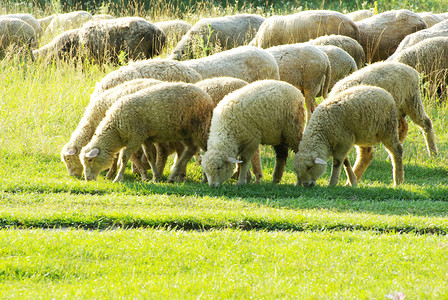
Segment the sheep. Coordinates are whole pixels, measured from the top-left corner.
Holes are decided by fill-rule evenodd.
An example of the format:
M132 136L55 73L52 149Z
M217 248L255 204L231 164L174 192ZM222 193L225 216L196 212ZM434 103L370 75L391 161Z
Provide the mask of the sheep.
M368 66L351 74L337 83L329 94L329 98L343 92L350 87L361 85L368 85L380 87L384 89L391 94L396 103L397 115L399 119L399 138L402 143L406 137L407 127L407 123L405 117L407 114L413 122L422 129L425 139L428 152L431 156L437 156L437 148L431 120L426 114L420 97L419 80L418 73L412 68L401 63L393 62L379 62ZM372 147L365 147L360 149L359 156L363 164L359 163L355 166L354 170L357 180L359 180L373 157Z
M20 19L25 22L32 27L36 33L38 39L39 38L43 35L43 30L38 20L35 18L30 14L9 14L7 15L1 15L0 18L15 18Z
M167 45L169 40L171 46L172 43L174 48L176 43L177 44L188 31L192 28L192 25L185 21L181 20L171 20L167 21L159 22L153 24L155 25L162 29L166 36L167 44L166 42Z
M111 15L107 14L97 14L99 15L94 15L92 16L92 20L96 21L97 20L114 19L115 19L115 17Z
M120 60L120 55L125 54L125 59L130 59L134 60L141 59L148 59L159 54L165 42L165 35L160 28L142 18L136 17L124 17L126 18L108 19L87 22L79 29L79 42L83 47L87 57L92 58L97 62L102 63L106 61L110 61L117 64Z
M420 12L422 13L417 13L425 22L427 24L428 28L430 28L440 22L444 21L444 18L435 14L428 12Z
M65 60L69 60L76 57L80 54L78 29L72 29L64 32L54 38L51 42L44 46L38 49L33 51L35 58L47 61L51 61L60 59Z
M279 70L276 61L272 55L265 51L256 47L250 46L240 46L240 47L214 54L210 56L181 62L185 66L189 67L197 71L202 77L204 79L216 77L227 76L238 78L246 81L250 83L257 80L268 79L279 80Z
M310 10L300 12L292 15L280 16L274 16L267 18L260 27L255 37L249 45L257 46L263 48L268 48L274 46L285 44L289 44L305 42L323 35L337 34L351 37L358 41L358 29L356 24L348 17L338 12L321 10Z
M0 58L4 57L8 53L16 53L16 51L10 48L15 47L22 49L26 49L30 56L33 61L34 59L32 48L37 48L37 38L36 33L32 27L22 20L17 18L0 18Z
M184 151L176 163L168 178L169 182L185 180L187 163L199 147L205 150L213 108L212 100L206 92L193 84L165 82L122 98L113 104L97 128L91 140L81 151L80 158L83 165L86 180L95 180L100 171L107 168L112 164L115 154L124 148L120 153L119 162L119 170L113 182L123 181L125 166L131 155L137 151L144 142L159 143L166 143L174 141L183 143L185 147Z
M43 18L38 19L38 21L40 25L44 32L49 25L53 19L56 15L51 15Z
M374 12L371 10L363 9L365 10L360 10L351 12L346 14L346 16L353 20L355 22L368 18L374 16Z
M338 47L330 45L325 46L314 46L318 49L326 54L329 60L331 67L331 79L329 83L328 90L330 91L337 82L352 73L358 70L355 60L345 51Z
M120 68L119 69L109 73L96 84L94 92L92 93L92 97L94 97L106 90L126 81L139 78L152 78L164 81L182 81L188 83L195 83L203 79L194 69L193 69L183 65L180 62L166 59L150 59L152 60L147 60L132 62L128 65Z
M429 94L432 96L439 92L439 97L444 97L446 88L448 81L447 70L448 72L448 37L436 37L432 38L428 38L408 48L397 53L391 60L391 61L403 63L415 69L424 75L423 80L425 82L429 82Z
M169 58L179 60L198 58L203 54L208 55L212 49L218 47L223 50L227 50L247 44L252 40L260 26L264 22L265 18L254 14L242 14L215 18L207 18L199 20L181 39L172 52Z
M58 14L53 17L50 23L47 27L45 31L45 35L55 35L61 32L81 27L84 23L92 19L92 15L86 11L75 11L71 12L62 14Z
M305 112L303 104L304 100L300 90L285 82L273 80L262 80L250 84L226 96L214 109L206 151L202 159L202 167L210 187L217 187L223 182L232 176L234 163L241 163L238 184L242 185L246 183L246 176L249 167L248 163L257 149L259 144L273 145L276 153L276 163L273 176L273 183L279 183L284 172L289 148L296 152L303 132Z
M300 90L303 94L305 98L306 114L307 123L314 109L317 104L315 98L319 93L326 98L331 78L331 67L329 59L324 53L313 46L305 44L297 44L281 45L266 49L276 60L279 68L280 80L288 82Z
M357 186L357 181L347 156L354 144L359 149L372 146L378 143L382 142L392 158L394 181L394 186L400 185L404 179L404 173L402 159L403 148L398 138L398 123L395 102L391 95L384 89L372 86L362 85L352 87L337 94L333 94L318 106L312 116L308 125L305 129L298 151L293 160L293 168L297 176L297 185L314 186L318 178L326 172L328 158L333 157L332 171L329 186L338 184L341 168L343 162L349 182L353 186Z
M97 127L106 114L107 110L122 97L136 92L142 89L147 88L163 82L155 79L136 79L134 80L127 81L96 96L91 98L89 105L88 105L80 122L72 134L69 142L63 146L61 153L61 159L66 165L67 170L70 176L74 176L79 178L82 176L83 168L79 156L81 150L91 139ZM160 180L160 175L157 179L155 176L155 180ZM109 178L113 172L113 171L109 174ZM152 174L156 174L154 170Z
M315 39L309 41L308 44L315 46L322 46L331 45L336 46L342 49L351 55L355 61L358 69L360 69L364 66L366 61L365 56L364 50L357 40L346 36L338 35L328 35L326 36L322 36Z
M448 20L445 20L434 26L430 28L423 30L418 31L414 33L407 35L400 43L393 55L391 55L387 60L392 60L397 54L406 49L428 38L448 36Z
M408 10L401 9L403 10L388 11L360 21L356 22L359 30L359 41L365 51L367 62L371 63L387 59L396 49L405 36L420 30L427 28L427 25L419 15Z

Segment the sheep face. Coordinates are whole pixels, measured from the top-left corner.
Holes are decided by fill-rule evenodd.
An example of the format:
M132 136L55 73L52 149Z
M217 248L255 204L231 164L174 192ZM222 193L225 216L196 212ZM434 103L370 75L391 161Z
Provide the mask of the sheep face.
M70 176L73 176L81 179L83 171L83 166L79 158L79 152L77 148L68 144L67 143L62 150L61 154L61 158L62 160L65 164L68 172Z
M88 181L92 180L96 180L98 175L101 171L111 167L114 160L114 156L103 151L98 148L86 148L86 147L81 150L80 159L82 164L84 168L85 180Z
M326 170L326 161L320 158L315 154L305 154L297 153L294 159L293 166L295 171L297 175L297 184L298 186L302 185L306 187L310 187L315 185L318 178L324 174Z
M220 151L214 150L208 150L204 155L202 159L202 168L207 178L210 187L219 187L221 183L222 183L228 179L233 175L234 166L236 159L230 157L225 153Z

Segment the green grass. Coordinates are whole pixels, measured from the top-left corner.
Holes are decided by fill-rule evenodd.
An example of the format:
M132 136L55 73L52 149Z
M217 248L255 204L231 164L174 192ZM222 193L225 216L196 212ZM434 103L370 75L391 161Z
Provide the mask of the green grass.
M263 184L238 187L232 179L216 190L201 183L201 168L194 162L189 163L186 183L176 184L142 182L128 169L123 183L115 184L101 177L97 182L87 182L69 177L59 157L60 151L77 125L97 81L117 67L78 66L62 63L47 65L15 59L0 61L0 296L6 299L100 299L107 298L170 299L286 298L313 299L385 299L385 295L401 290L409 299L448 299L448 237L448 104L425 99L425 108L433 123L439 150L439 157L429 158L420 130L409 120L409 133L404 145L405 183L398 188L392 188L392 166L382 145L375 147L375 157L356 189L344 186L344 173L339 186L327 187L330 169L314 188L296 187L290 158L281 185L270 184L275 158L270 147L262 147ZM234 13L234 7L216 8L188 16L192 21L204 16ZM160 11L154 12L154 18L167 19ZM163 175L166 180L169 173L168 166Z

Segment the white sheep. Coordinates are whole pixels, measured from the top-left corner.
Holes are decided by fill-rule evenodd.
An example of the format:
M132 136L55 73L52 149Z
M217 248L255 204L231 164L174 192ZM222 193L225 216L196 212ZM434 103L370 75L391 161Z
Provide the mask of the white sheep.
M338 184L342 164L344 164L348 179L352 186L356 186L357 181L347 156L354 145L361 149L382 142L392 158L394 181L394 186L398 186L404 181L402 157L403 148L398 138L398 123L395 102L391 95L382 88L372 86L362 85L353 87L336 94L332 94L316 108L303 134L298 151L293 160L293 167L297 177L297 185L314 186L318 178L326 172L328 160L333 157L332 171L329 186Z
M127 60L148 59L159 54L165 43L165 35L160 28L142 18L136 17L123 17L125 18L106 19L91 21L84 24L79 30L79 41L82 46L86 56L100 63L106 62L119 63L121 57Z
M159 84L122 98L113 104L96 130L91 140L81 151L80 158L83 165L86 180L95 180L100 171L111 166L115 156L121 149L119 160L119 170L114 182L122 181L126 164L130 157L134 153L146 142L157 143L182 142L186 148L176 163L168 178L169 182L185 180L187 163L198 150L198 146L203 149L207 147L206 143L208 136L210 121L213 109L213 104L209 95L204 91L193 84L168 82Z
M45 35L56 35L64 31L81 27L84 23L92 19L92 15L86 11L76 11L67 13L54 15L50 23L47 27L45 31Z
M292 44L276 46L266 49L276 60L279 68L280 80L290 83L301 91L305 97L306 115L306 121L308 121L317 104L315 98L319 93L326 98L331 78L331 67L330 62L326 54L312 45L297 43L299 44Z
M132 94L142 89L147 88L163 82L155 79L137 79L133 80L127 81L96 96L91 98L82 118L77 127L72 134L69 142L63 146L61 153L61 158L63 162L65 162L67 170L70 176L74 176L79 178L82 176L83 168L79 156L82 148L90 141L102 119L104 118L108 109L117 101L124 96ZM156 181L160 179L153 170L154 177ZM113 174L113 170L109 175L109 177Z
M366 59L363 47L359 43L358 41L352 38L346 36L338 35L328 35L326 36L322 36L308 42L310 44L316 46L324 46L331 45L336 46L342 49L352 56L356 63L358 69L360 69L365 65Z
M370 63L384 60L394 53L400 43L407 35L423 29L427 29L427 25L421 17L415 13L408 10L401 9L403 10L390 11L384 12L369 18L356 22L359 30L359 41L365 51L367 62Z
M292 15L280 16L274 16L267 18L260 27L255 37L249 44L263 48L267 48L279 45L306 42L317 37L325 35L335 34L348 36L358 40L358 29L356 24L348 17L336 11L320 10L307 10Z
M364 10L359 10L351 12L346 14L346 16L353 20L355 22L368 18L374 16L374 12L372 10L362 9Z
M16 54L17 50L14 48L18 48L20 53L22 49L30 55L32 60L35 60L31 49L37 47L37 38L36 33L33 28L28 24L22 20L17 18L0 18L0 58L3 58L7 53Z
M109 14L97 14L99 15L94 15L92 16L92 20L100 20L111 19L115 19L117 18Z
M38 20L31 15L32 14L26 14L22 13L20 14L15 14L1 15L0 18L15 18L20 19L25 22L32 27L36 33L38 39L39 38L43 35L43 30Z
M57 36L49 43L36 50L33 51L35 58L46 61L52 61L60 59L69 60L75 58L80 54L78 29L73 29L64 32Z
M265 18L254 14L241 14L214 18L205 18L200 20L184 35L170 55L171 59L181 60L201 57L201 55L209 55L210 51L218 47L222 50L228 50L240 46L248 44L252 40Z
M165 21L154 23L154 25L155 25L162 29L166 36L167 43L165 43L169 46L173 46L173 48L192 27L193 26L189 23L183 20L168 20L170 21Z
M210 56L181 62L185 66L189 67L195 70L201 75L203 79L217 77L226 76L238 78L246 81L250 83L257 80L268 79L279 80L279 69L276 61L272 55L262 49L251 46L241 46L236 48L214 54Z
M188 83L195 83L203 79L194 69L193 69L184 65L180 62L166 59L152 59L133 62L114 71L109 73L96 84L94 92L92 93L92 97L95 97L104 91L129 80L141 78L152 78L164 81L182 81Z
M273 145L276 153L276 163L273 176L273 183L279 183L285 169L289 146L295 153L303 132L305 112L303 104L304 100L299 90L286 82L271 80L262 80L250 84L226 96L217 106L213 112L207 148L202 160L202 168L211 187L216 187L232 176L235 162L241 164L238 181L239 185L245 184L250 160L260 144Z
M438 23L439 23L445 20L443 17L437 15L430 12L420 12L422 13L417 13L425 22L428 26L428 28L430 28Z
M56 15L52 15L42 18L38 19L38 21L43 30L45 31L46 29L49 25L53 19Z
M401 63L393 62L379 62L368 66L351 74L337 83L333 88L329 97L343 92L351 87L361 85L368 85L380 87L384 89L391 94L396 103L397 113L399 120L399 138L402 143L406 136L408 126L405 117L407 114L415 124L420 127L424 135L428 152L433 156L437 155L437 148L431 120L426 114L421 99L419 85L419 77L417 72L412 68ZM364 147L359 154L363 163L358 163L354 169L356 177L359 180L373 157L372 147Z

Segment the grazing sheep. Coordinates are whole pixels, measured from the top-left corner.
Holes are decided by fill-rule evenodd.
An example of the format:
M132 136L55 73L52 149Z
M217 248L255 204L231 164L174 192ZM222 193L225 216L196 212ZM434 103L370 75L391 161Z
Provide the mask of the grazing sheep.
M217 47L223 50L227 50L247 44L250 42L265 19L259 15L249 14L242 14L215 18L207 18L199 20L183 37L179 42L171 54L170 58L178 60L197 58L204 54L209 55L211 50Z
M92 16L92 20L96 21L97 20L114 19L115 19L115 17L111 15L107 14L97 14L99 15L94 15Z
M155 25L162 29L166 36L167 43L165 44L169 45L173 45L173 46L179 42L182 38L192 27L192 25L185 21L181 20L170 20L168 21L158 22L153 25Z
M351 19L355 22L368 18L374 16L374 12L372 10L368 10L366 9L364 10L360 10L345 14L345 15Z
M39 19L38 20L38 21L43 30L45 31L46 29L49 25L53 19L56 15L52 15Z
M81 27L84 23L92 19L92 15L86 11L76 11L68 13L60 14L55 15L46 29L45 35L55 35L61 32Z
M124 17L126 18L108 19L87 22L79 29L79 40L88 58L92 58L97 62L101 63L109 61L117 64L120 60L120 55L125 54L125 58L134 60L141 59L148 59L159 54L165 42L165 35L160 28L142 18L136 17Z
M371 63L387 59L391 55L392 55L400 43L407 35L423 29L427 29L427 25L419 15L408 10L401 9L403 10L388 11L360 21L356 22L359 30L359 41L365 51L367 62Z
M134 153L146 142L155 143L182 142L185 147L184 151L177 161L168 179L169 182L178 181L184 181L187 163L198 150L198 146L205 150L208 136L210 121L213 109L213 104L209 95L204 91L193 84L168 82L159 84L122 98L113 104L97 128L92 139L81 151L80 158L83 165L86 180L95 180L100 171L107 168L112 164L115 154L120 151L119 163L120 167L114 182L123 181L125 167L130 157Z
M47 61L52 61L60 59L69 61L71 59L76 58L79 54L79 37L78 33L79 29L72 29L64 32L54 38L51 42L44 46L38 49L33 51L33 53L36 59L41 59Z
M407 114L413 122L422 129L425 139L428 152L433 156L437 155L437 147L431 121L424 110L420 95L419 82L419 77L417 72L412 68L403 64L395 62L378 62L355 72L338 82L333 88L329 97L343 92L351 87L361 85L368 85L380 87L384 89L391 94L396 103L397 115L399 119L399 138L402 143L406 137L407 129L407 123L405 117ZM359 180L373 157L373 152L371 147L364 147L359 154L360 159L363 163L357 163L354 169L356 177Z
M203 79L194 69L193 69L183 65L180 62L166 59L150 59L152 60L147 60L132 62L128 65L120 68L119 69L109 73L96 84L94 92L92 93L92 97L95 97L102 92L126 81L141 78L152 78L164 81L182 81L188 83L195 83Z
M361 69L366 63L364 50L357 40L346 36L336 35L328 35L326 36L322 36L308 42L310 44L314 46L324 46L331 45L336 46L342 49L352 56L356 63L358 69Z
M343 163L351 186L356 186L357 182L349 161L346 156L354 145L361 149L382 142L392 158L394 186L400 185L404 181L402 157L403 148L398 138L398 123L395 102L391 95L382 88L372 86L363 85L350 88L337 94L332 94L316 108L304 132L298 151L293 160L293 168L297 175L297 185L314 186L318 178L326 172L328 158L333 157L332 171L329 186L338 184L341 168Z
M31 14L10 14L6 15L1 15L0 18L15 18L20 19L25 22L32 27L36 33L38 39L39 38L42 36L43 32L43 30L38 20L34 18Z
M241 164L238 181L239 185L245 184L250 160L260 144L273 145L276 153L276 163L273 176L273 183L279 183L285 169L289 146L296 153L304 125L304 116L303 97L298 89L285 82L272 80L262 80L250 84L226 96L213 111L207 148L202 160L203 170L211 187L217 187L223 182L232 176L235 162Z
M428 12L420 12L422 13L417 13L425 22L427 24L428 28L430 28L440 22L444 21L445 19L442 17L432 13Z
M356 24L348 17L338 12L321 10L311 10L300 12L292 15L280 16L273 16L267 19L260 27L253 41L251 41L250 45L266 48L279 45L306 42L317 37L325 35L336 34L348 36L358 40L358 29Z
M320 50L313 46L305 44L290 44L277 46L266 49L276 60L279 68L280 80L290 83L301 91L305 97L306 109L306 123L317 105L315 98L319 93L326 98L331 78L331 66L328 57Z
M423 80L425 82L429 82L429 92L430 96L437 95L439 97L445 97L447 84L448 84L448 37L435 37L425 39L421 42L399 52L393 57L392 61L403 63L415 69L424 75Z
M261 49L251 46L242 46L233 49L214 54L210 56L181 62L185 66L189 67L195 70L201 75L203 79L217 77L226 76L238 78L246 81L250 83L257 80L268 79L279 79L279 70L276 61L272 55Z
M35 60L31 49L37 47L37 40L36 33L32 27L22 20L17 18L0 18L0 58L2 58L8 53L12 53L16 54L18 52L12 47L18 48L20 53L23 49L30 55L32 60Z
M338 47L330 45L325 46L314 46L318 49L326 54L329 60L331 67L331 78L329 83L328 90L330 91L337 82L352 73L358 70L355 60L348 53L342 49Z
M61 159L65 162L69 176L82 177L83 168L79 156L81 150L91 139L94 134L96 129L106 114L107 110L122 97L128 95L132 94L142 89L147 88L163 82L155 79L136 79L134 80L127 81L96 96L91 98L90 102L85 111L80 123L72 134L70 140L62 149L61 154Z

